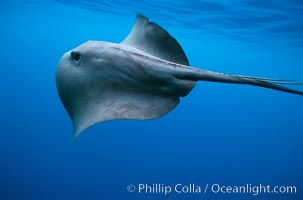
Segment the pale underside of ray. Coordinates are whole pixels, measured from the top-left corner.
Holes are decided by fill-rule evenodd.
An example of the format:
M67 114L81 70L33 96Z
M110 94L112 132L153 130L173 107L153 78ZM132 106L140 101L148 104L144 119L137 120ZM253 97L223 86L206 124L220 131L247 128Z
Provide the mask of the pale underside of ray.
M281 86L275 84L297 84L294 82L275 79L264 78L218 73L191 67L185 54L182 48L179 44L168 32L158 25L149 21L146 17L139 15L133 28L129 35L119 44L94 41L85 43L65 54L60 60L56 76L57 89L60 97L73 122L75 137L92 125L105 121L117 119L151 119L161 117L173 109L180 102L180 97L185 96L192 90L198 80L207 81L254 85L296 94L303 95L303 92Z

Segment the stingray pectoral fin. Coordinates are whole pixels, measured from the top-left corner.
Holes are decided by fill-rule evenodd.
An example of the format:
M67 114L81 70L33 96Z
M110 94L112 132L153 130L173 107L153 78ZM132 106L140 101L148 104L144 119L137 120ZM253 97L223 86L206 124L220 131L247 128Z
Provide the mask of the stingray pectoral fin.
M268 88L285 92L301 95L303 95L303 91L301 91L286 87L277 84L299 84L296 82L279 80L275 79L265 78L254 77L238 75L234 75L221 73L198 69L196 68L184 68L182 72L176 73L176 77L180 79L191 80L196 80L194 81L202 80L200 81L220 82L224 83L241 84L245 84Z
M130 46L149 54L165 60L185 65L189 65L188 59L181 46L176 39L171 36L166 30L157 24L149 21L146 17L142 15L138 15L135 23L132 30L129 34L121 43L122 44Z
M112 89L103 92L102 95L96 96L91 96L87 98L80 99L75 110L71 113L71 117L73 122L74 130L74 138L77 138L83 131L92 126L98 123L111 120L124 119L133 119L142 120L159 118L172 110L179 102L179 97L171 95L164 95L159 93L151 92L138 91L116 90Z

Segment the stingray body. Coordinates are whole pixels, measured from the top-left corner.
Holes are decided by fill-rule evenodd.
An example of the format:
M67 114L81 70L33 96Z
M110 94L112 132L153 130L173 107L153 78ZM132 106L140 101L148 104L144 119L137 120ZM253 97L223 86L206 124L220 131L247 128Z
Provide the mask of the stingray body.
M264 87L296 94L303 95L303 92L281 86L276 84L286 84L293 83L272 79L224 74L190 67L188 60L182 48L179 44L168 32L158 25L149 21L146 17L139 15L132 30L125 40L119 44L101 41L89 41L65 53L62 57L58 65L56 76L57 89L61 100L69 115L73 123L75 137L89 127L98 123L110 120L119 119L139 119L143 120L161 117L173 109L179 102L181 97L186 96L193 88L198 80L207 81L242 84L247 84Z

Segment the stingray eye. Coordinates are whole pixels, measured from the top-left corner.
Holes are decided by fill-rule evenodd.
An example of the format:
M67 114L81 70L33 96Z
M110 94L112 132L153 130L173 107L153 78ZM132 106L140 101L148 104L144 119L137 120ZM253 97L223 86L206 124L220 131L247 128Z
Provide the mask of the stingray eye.
M81 56L79 52L72 51L71 54L71 58L76 61L79 61Z

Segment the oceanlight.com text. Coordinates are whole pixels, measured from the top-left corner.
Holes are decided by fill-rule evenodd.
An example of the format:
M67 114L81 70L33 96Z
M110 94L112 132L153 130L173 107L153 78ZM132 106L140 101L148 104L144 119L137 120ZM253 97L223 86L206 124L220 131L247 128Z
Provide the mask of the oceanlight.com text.
M135 185L130 183L127 187L127 191L132 193L136 193L141 195L146 194L165 195L169 195L173 193L178 194L202 194L211 193L215 195L218 194L246 194L250 195L255 196L262 194L297 194L297 187L293 185L283 186L285 185L275 186L262 184L258 184L252 185L254 184L232 185L224 185L215 183L213 184L200 184L194 183L182 184L180 183L174 184L152 183L154 184L144 183L140 183Z
M298 191L297 190L296 186L275 186L265 185L261 184L257 185L248 184L239 186L239 185L230 186L226 186L218 184L212 184L210 189L212 193L234 194L240 193L243 194L251 194L255 196L261 194L273 194L271 193L278 194L294 194Z

